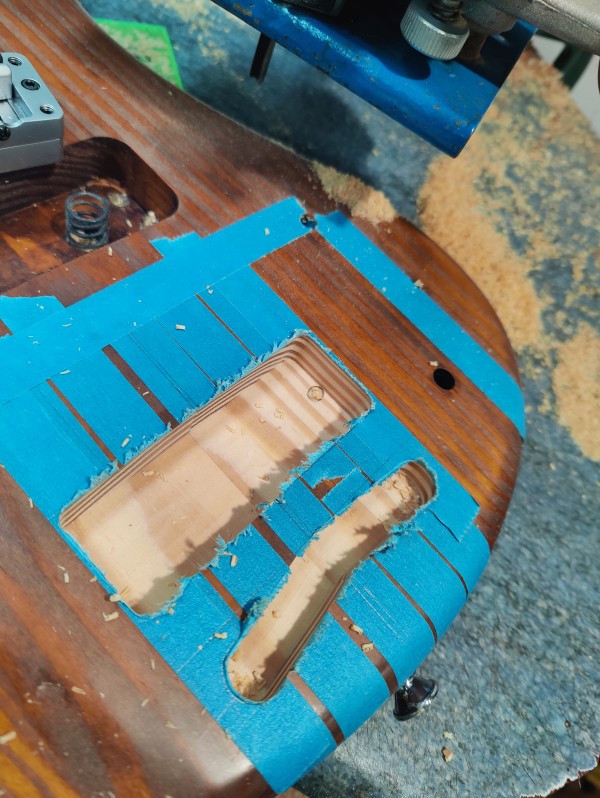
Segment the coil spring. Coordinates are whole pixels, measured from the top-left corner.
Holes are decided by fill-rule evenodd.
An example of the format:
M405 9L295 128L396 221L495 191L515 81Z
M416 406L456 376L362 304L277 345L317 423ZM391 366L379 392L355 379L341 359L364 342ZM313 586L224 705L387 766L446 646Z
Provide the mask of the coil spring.
M450 23L450 24L454 23L461 14L463 9L464 0L431 0L428 6L430 13L437 19L442 22Z
M69 243L78 248L88 250L99 248L108 242L109 232L109 220L110 204L106 199L94 193L83 190L70 195L66 201L65 211L66 221L66 238Z

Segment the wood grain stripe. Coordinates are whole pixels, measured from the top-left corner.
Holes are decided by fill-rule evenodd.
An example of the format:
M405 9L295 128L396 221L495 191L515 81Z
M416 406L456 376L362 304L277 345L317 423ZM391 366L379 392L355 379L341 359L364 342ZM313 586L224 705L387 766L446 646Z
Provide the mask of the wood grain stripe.
M67 398L60 390L52 380L48 380L47 383L59 399L72 414L85 431L99 448L110 463L116 463L117 467L121 469L122 465L114 454L106 445L93 429Z
M358 633L350 628L355 624L351 617L345 612L337 602L333 602L328 611L332 618L336 621L356 646L360 649L363 654L377 669L383 678L391 695L398 687L398 681L393 669L389 662L375 645L370 651L363 651L362 646L368 643L374 643L363 633Z
M116 351L112 345L103 348L103 352L117 369L161 420L165 426L170 426L172 430L179 425L179 422L151 390L148 386L129 365L123 357Z
M339 725L331 713L310 688L304 680L296 673L293 671L287 676L288 680L298 691L320 718L327 727L338 746L345 738Z
M469 594L468 586L460 573L454 566L443 554L428 538L422 531L418 531L418 533L421 537L436 553L452 571L453 571L460 581L465 591L467 598Z
M420 606L400 584L387 570L374 556L370 558L392 583L402 594L425 621L429 627L434 638L434 642L437 643L438 635L435 626L430 618Z

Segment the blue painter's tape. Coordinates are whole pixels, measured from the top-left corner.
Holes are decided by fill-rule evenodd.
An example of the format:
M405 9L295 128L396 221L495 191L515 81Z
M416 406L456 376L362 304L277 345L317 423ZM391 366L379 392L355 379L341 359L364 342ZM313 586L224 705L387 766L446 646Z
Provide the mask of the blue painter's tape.
M281 502L286 512L304 532L308 543L313 534L331 521L332 516L323 505L312 493L308 487L297 479L287 484L282 493Z
M406 591L432 621L439 638L445 632L465 602L466 596L463 586L458 577L424 540L412 529L407 533L398 535L390 548L375 555L375 558Z
M129 611L131 617L150 642L177 673L200 652L199 646L204 647L216 632L228 631L228 642L224 645L219 641L222 653L230 647L232 640L236 640L240 632L240 621L203 575L199 574L184 582L183 592L172 604L173 614L166 612L156 615L137 615Z
M234 542L227 547L227 551L238 556L236 567L231 567L231 557L225 554L221 555L209 568L246 611L258 599L272 595L277 586L290 572L285 563L266 541L253 527L249 526L244 532L237 536Z
M490 556L489 546L483 534L473 524L459 543L447 528L431 513L428 507L419 515L416 525L426 537L456 569L464 579L469 592L473 590Z
M203 290L199 295L203 300L252 353L256 356L270 351L272 347L272 342L259 332L256 328L221 292L218 288Z
M313 488L321 481L345 477L351 473L356 467L355 463L346 455L338 445L333 445L326 450L323 454L313 461L310 464L305 470L302 470L302 476L309 486ZM341 439L346 441L346 435Z
M33 390L0 407L0 462L47 517L52 520L82 490L89 487L92 479L99 476L111 465L101 451L46 384L42 384ZM43 452L43 457L34 455Z
M330 616L326 615L315 634L306 647L294 670L299 674L332 714L346 737L351 734L389 698L389 690L383 678L377 669L359 648ZM351 690L341 688L340 681L345 683L352 682Z
M371 484L367 478L357 469L356 469L346 477L326 494L323 498L323 502L330 511L336 515L341 515L349 508L351 504L370 489Z
M0 318L12 333L22 330L34 323L64 308L62 304L55 296L41 296L36 298L0 296Z
M201 370L162 327L154 322L149 322L138 331L116 341L113 345L116 350L176 419L182 421L190 409L198 408L210 400L216 391L216 386Z
M369 477L378 481L389 474L391 464L399 466L409 461L416 460L423 460L436 478L436 495L429 506L435 509L436 514L457 539L461 539L474 520L479 506L463 487L448 473L419 441L379 402L372 411L352 431L352 436L358 439L373 452L377 452L381 467L368 473ZM345 440L340 443L345 449ZM378 461L373 460L375 467Z
M0 384L0 404L74 364L186 300L206 285L206 279L197 263L210 264L211 279L218 280L305 234L310 230L299 222L303 210L295 199L287 199L203 239L191 234L174 242L155 242L157 247L169 255L165 258L66 309L58 311L17 334L0 338L0 360L3 364L3 378ZM264 227L271 229L271 235L264 236Z
M351 458L372 481L378 480L385 471L384 465L380 458L361 439L354 427L343 436L338 443L339 448ZM364 423L364 419L360 424Z
M362 627L366 636L373 642L380 653L387 659L400 683L406 680L416 669L433 647L434 637L428 624L411 604L377 566L374 562L367 560L354 572L338 602L354 623Z
M308 534L286 511L285 506L281 502L277 501L267 507L262 511L262 515L266 521L290 550L296 554L302 553L310 541L312 532Z
M271 347L288 339L298 330L306 329L306 325L251 268L243 269L224 279L218 284L218 288L226 299L233 305L248 322L255 326L263 337L273 342Z
M115 456L122 462L131 454L148 444L158 435L166 431L166 426L106 356L101 351L74 365L64 373L54 376L56 385Z
M444 353L513 423L523 437L525 430L524 398L519 387L513 378L443 310L425 293L416 287L407 275L386 255L379 249L340 212L336 212L326 217L319 217L319 232L365 277L381 292L384 288L386 298Z
M180 305L170 310L160 318L160 322L184 351L194 360L213 382L220 383L243 371L252 361L252 356L227 329L197 298L193 297ZM177 330L177 325L184 328Z

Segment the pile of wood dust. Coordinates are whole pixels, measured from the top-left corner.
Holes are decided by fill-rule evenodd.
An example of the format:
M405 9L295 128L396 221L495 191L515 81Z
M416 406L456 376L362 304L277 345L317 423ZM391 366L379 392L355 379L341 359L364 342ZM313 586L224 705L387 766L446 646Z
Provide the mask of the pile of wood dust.
M558 73L529 50L520 60L485 119L461 155L455 161L443 156L433 162L419 198L420 221L426 233L451 254L484 292L497 311L519 356L522 369L533 379L550 370L556 394L545 398L537 410L555 414L587 457L600 458L600 430L590 420L600 414L590 359L599 345L591 327L582 323L593 321L597 310L600 233L596 211L600 203L600 142L561 81Z
M330 198L339 203L347 206L352 216L365 219L374 224L393 221L398 215L387 197L381 192L369 186L356 177L341 173L334 169L315 162L313 168L324 190Z

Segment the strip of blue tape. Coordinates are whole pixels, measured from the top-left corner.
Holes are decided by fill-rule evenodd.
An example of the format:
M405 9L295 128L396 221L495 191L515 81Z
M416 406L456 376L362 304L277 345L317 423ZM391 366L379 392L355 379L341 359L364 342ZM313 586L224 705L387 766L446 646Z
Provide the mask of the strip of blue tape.
M318 230L351 264L379 290L384 292L387 299L422 332L510 419L523 436L525 432L524 400L520 388L513 378L442 309L410 280L387 255L379 249L339 211L325 217L318 217Z
M13 333L23 330L41 319L49 316L63 308L62 304L55 296L41 296L36 298L0 296L0 319L9 329Z

